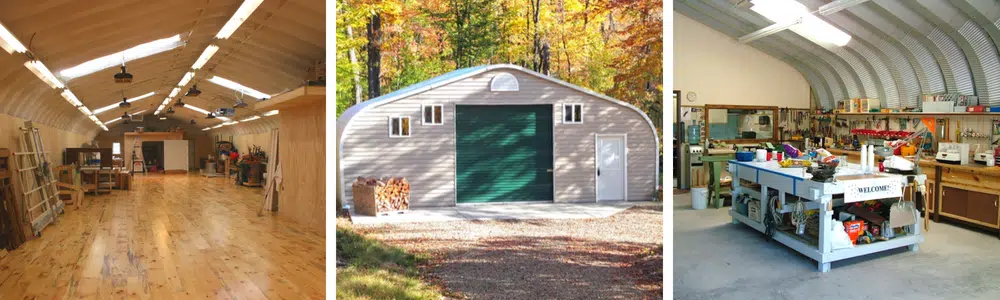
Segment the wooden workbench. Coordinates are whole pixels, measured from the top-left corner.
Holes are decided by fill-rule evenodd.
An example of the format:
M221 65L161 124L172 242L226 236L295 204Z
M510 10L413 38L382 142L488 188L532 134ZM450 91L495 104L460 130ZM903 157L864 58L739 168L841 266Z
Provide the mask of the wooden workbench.
M923 173L927 175L928 210L933 216L934 222L940 222L942 216L947 218L996 230L1000 238L1000 167L975 164L959 165L940 163L930 157L923 157L919 163L922 168ZM833 149L826 149L834 155L847 155L848 161L855 162L860 159L860 152L856 151ZM877 161L885 158L876 156Z

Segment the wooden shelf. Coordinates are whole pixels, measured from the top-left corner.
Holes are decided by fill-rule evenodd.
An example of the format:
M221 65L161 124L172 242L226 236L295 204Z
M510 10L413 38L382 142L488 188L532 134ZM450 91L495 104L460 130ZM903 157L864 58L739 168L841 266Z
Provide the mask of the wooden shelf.
M944 113L922 112L903 112L899 113L836 113L832 115L855 116L964 116L973 115L971 116L980 115L986 116L989 115L1000 115L1000 113L982 112L950 112ZM821 116L831 116L827 114Z
M262 101L256 104L254 109L259 111L278 110L294 107L304 106L314 104L318 102L322 102L326 100L326 86L302 86L298 88L276 96L268 100Z

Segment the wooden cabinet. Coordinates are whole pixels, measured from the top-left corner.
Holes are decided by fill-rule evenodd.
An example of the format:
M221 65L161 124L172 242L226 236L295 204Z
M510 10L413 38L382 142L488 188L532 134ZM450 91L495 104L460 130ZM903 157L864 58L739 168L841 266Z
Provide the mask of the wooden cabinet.
M997 202L1000 198L997 195L984 193L972 192L967 192L968 201L967 217L976 221L1000 226L998 223L998 211Z
M942 215L964 221L994 228L1000 228L1000 196L996 191L984 190L968 187L960 187L943 184L941 190L941 198L939 208Z

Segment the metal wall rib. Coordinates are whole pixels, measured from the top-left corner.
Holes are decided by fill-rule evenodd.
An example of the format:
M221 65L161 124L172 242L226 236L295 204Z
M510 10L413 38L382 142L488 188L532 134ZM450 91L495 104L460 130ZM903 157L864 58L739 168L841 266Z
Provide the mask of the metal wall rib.
M980 81L984 81L987 87L987 91L986 95L980 95L980 102L990 105L1000 105L1000 73L1000 60L998 60L997 51L995 46L990 38L985 31L972 21L968 21L960 28L959 32L966 38L973 48L975 54L981 62L983 67L983 76L976 76Z
M837 48L831 49L832 52L846 61L850 67L854 69L860 79L859 92L858 97L871 98L882 98L876 85L877 77L870 76L874 71L851 53L850 54L847 47L841 47ZM856 44L856 42L851 42L850 45Z
M975 91L973 85L971 73L965 55L954 41L938 28L934 28L927 37L940 49L945 58L952 67L952 72L955 78L956 86L957 90L955 92L968 95L974 95Z
M923 86L923 93L944 93L947 89L941 67L938 64L930 50L911 36L907 34L898 37L899 41L910 51L913 53L919 66L922 68L927 79L927 85Z

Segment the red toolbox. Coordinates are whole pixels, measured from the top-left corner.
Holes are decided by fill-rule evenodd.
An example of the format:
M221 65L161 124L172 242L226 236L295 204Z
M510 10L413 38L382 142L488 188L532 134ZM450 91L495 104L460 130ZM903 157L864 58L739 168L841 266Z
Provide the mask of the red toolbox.
M985 112L987 109L987 107L985 106L968 106L966 110L968 112Z

